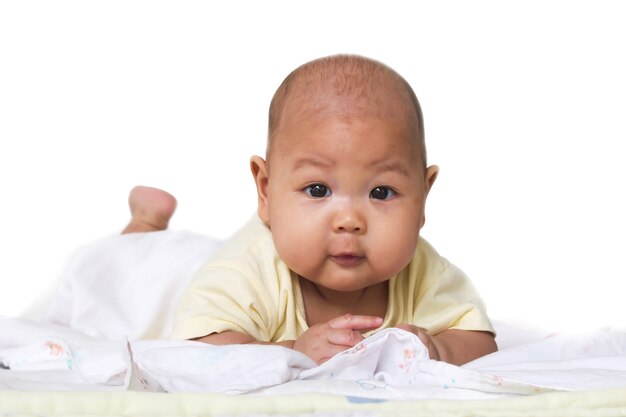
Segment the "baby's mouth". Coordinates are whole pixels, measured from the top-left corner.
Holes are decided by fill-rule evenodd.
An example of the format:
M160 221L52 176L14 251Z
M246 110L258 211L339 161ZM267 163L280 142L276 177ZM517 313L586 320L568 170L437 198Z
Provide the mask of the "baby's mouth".
M350 253L341 253L336 255L331 255L331 259L336 263L341 266L347 267L359 265L361 263L365 260L365 256L360 256L356 254Z

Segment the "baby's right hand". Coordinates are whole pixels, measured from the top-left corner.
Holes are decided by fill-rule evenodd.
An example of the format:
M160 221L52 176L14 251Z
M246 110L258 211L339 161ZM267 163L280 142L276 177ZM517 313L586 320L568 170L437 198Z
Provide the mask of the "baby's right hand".
M300 336L295 342L292 348L305 354L314 360L318 364L325 362L333 356L355 345L365 339L358 330L367 330L379 327L384 320L379 317L347 314L336 318L324 323L317 324L311 327Z

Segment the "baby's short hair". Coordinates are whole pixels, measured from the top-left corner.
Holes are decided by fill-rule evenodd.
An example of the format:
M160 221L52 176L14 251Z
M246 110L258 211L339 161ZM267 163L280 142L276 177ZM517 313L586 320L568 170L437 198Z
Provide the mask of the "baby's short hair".
M378 61L358 55L345 55L341 54L320 58L306 63L292 71L283 81L276 91L271 101L269 112L267 153L269 158L272 138L280 124L287 98L302 85L309 86L324 85L325 89L330 87L335 95L364 100L374 91L384 88L385 82L391 82L394 87L399 87L400 94L404 93L407 96L399 98L410 102L415 114L417 123L417 141L424 168L426 168L426 151L424 141L424 126L421 108L417 97L409 83L395 71L386 65Z

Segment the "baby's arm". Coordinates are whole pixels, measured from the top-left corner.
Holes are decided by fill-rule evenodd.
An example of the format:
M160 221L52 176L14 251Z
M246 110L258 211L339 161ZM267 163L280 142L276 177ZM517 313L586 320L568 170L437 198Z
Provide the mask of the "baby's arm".
M216 345L237 344L278 344L302 352L319 364L324 362L333 356L355 345L364 339L359 330L368 330L380 326L383 320L378 317L346 314L326 322L312 326L296 340L290 340L273 343L258 341L251 336L243 333L232 331L211 334L194 340Z
M432 336L423 329L413 325L404 324L396 327L413 333L418 336L428 349L431 359L439 360L459 366L478 358L497 351L497 347L493 333L482 331L474 331L454 329L449 329Z
M291 348L293 348L294 341L290 340L273 343L258 341L251 336L247 334L234 331L225 331L220 333L213 333L206 336L193 339L192 340L214 345L246 344L275 344Z
M493 333L482 331L474 331L454 329L449 329L438 334L433 337L438 348L441 360L457 365L462 365L476 359L497 351L497 347Z

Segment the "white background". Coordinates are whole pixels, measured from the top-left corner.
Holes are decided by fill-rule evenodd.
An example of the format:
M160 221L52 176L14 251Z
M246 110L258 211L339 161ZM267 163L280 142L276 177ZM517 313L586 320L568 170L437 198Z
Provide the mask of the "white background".
M177 196L180 204L171 226L225 238L239 227L255 209L255 193L247 165L250 155L264 152L267 108L274 89L293 68L313 58L336 53L356 53L376 58L395 68L412 84L424 108L430 162L440 165L442 172L427 204L427 224L422 233L443 254L467 272L482 293L493 317L538 325L574 328L626 324L624 255L626 228L624 143L626 139L626 13L618 1L431 1L268 1L189 2L181 1L7 1L0 3L0 315L15 316L52 285L69 255L87 241L118 233L128 221L127 193L134 184L162 187Z

